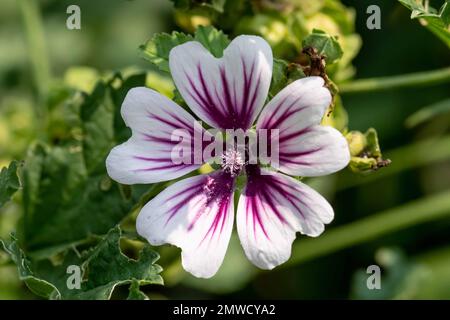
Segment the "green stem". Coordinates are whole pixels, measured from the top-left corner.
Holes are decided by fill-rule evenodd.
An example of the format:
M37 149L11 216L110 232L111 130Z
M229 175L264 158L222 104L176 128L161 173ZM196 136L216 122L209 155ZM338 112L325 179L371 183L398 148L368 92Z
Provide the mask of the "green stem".
M450 67L431 71L412 73L410 74L393 76L376 78L372 78L357 80L339 85L339 92L343 94L350 93L370 92L375 91L379 91L409 87L433 85L443 83L450 82Z
M45 42L45 35L43 27L42 20L38 4L40 2L33 0L18 0L19 7L22 17L23 24L31 66L35 84L38 94L39 101L36 113L41 120L45 119L46 112L45 101L47 95L51 77L50 68Z
M283 265L285 267L294 265L315 258L352 246L356 245L417 224L444 218L445 217L450 218L450 190L413 201L398 207L390 209L346 225L325 232L323 236L314 239L312 238L299 241L293 245L292 251L292 255L289 261Z

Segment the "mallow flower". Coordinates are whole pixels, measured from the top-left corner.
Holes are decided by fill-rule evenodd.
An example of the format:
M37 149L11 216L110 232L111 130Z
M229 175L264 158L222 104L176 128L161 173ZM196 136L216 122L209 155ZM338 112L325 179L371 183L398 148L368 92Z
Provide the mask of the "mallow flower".
M203 162L219 159L216 171L182 179L172 184L150 201L141 209L136 222L137 232L153 245L171 244L181 248L183 268L197 277L210 278L217 272L223 261L232 231L235 218L235 196L238 178L245 181L237 201L236 220L237 232L247 258L260 269L272 269L289 259L296 232L315 237L324 232L324 225L330 223L334 216L333 208L320 194L295 178L318 176L334 173L348 165L350 157L347 141L335 128L319 125L331 101L331 94L320 77L307 77L293 82L284 88L264 107L271 81L273 60L271 48L265 40L259 37L242 35L235 38L224 51L222 58L215 58L198 42L192 41L174 47L170 52L169 64L174 83L192 112L187 111L156 91L141 87L130 89L123 103L121 113L126 125L132 129L131 139L112 149L106 161L107 170L111 178L123 184L155 183L179 178L200 168ZM195 125L196 121L192 113L210 127L223 132L230 129L253 133L257 136L266 130L270 139L267 145L277 144L276 171L258 161L249 161L249 146L238 148L232 144L221 151L211 152L210 158L203 153L217 140L203 126ZM204 136L203 143L181 142L187 136ZM175 139L174 132L184 132ZM258 139L256 149L261 149ZM181 143L183 152L178 153Z

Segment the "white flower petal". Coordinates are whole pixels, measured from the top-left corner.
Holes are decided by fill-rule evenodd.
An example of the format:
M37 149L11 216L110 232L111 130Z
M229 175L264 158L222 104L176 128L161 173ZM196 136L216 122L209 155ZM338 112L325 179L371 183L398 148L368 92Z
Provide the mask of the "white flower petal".
M224 172L219 171L208 175L196 176L182 180L170 186L143 207L137 219L136 225L138 233L145 238L153 245L161 245L167 243L180 247L182 251L182 264L185 270L197 277L208 278L213 276L218 270L224 258L231 234L234 217L234 205L233 201L234 179Z
M346 166L350 159L350 154L347 141L340 132L333 128L318 125L331 101L331 93L325 88L323 79L319 77L307 77L294 82L278 93L264 109L257 123L257 129L279 129L279 170L291 175L302 176L318 176L333 173L340 170Z
M290 177L279 173L263 175L256 166L248 169L248 183L239 201L237 213L237 227L240 240L246 255L250 261L260 268L265 269L271 269L288 260L291 254L291 247L297 231L310 236L318 236L324 231L324 225L331 222L334 215L332 207L321 195L306 185Z
M170 53L169 62L171 73L175 83L182 96L193 111L204 121L216 128L227 129L249 129L263 106L268 93L271 80L273 59L271 48L265 40L256 36L237 36L224 51L223 57L219 59L213 57L199 42L191 41L173 48Z
M169 99L155 91L144 87L130 89L122 105L121 113L126 125L132 129L132 137L126 142L112 149L106 161L106 165L109 176L113 179L123 184L152 183L170 180L184 175L200 167L202 164L194 164L194 147L193 143L194 131L205 133L203 129L194 126L195 119L186 111ZM173 151L175 146L180 146L180 140L171 138L174 130L186 130L191 140L185 139L182 143L185 147L186 153L181 156L191 159L190 163L181 159L174 159Z
M285 140L281 137L280 149L279 153L280 165L279 170L290 175L307 177L327 175L338 171L346 167L350 160L350 154L347 141L339 131L331 127L318 125L298 133L296 136Z

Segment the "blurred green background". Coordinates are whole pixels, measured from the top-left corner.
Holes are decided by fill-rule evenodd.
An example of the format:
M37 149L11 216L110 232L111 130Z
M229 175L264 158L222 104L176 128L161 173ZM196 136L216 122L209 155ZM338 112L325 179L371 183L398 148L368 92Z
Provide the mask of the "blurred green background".
M407 118L424 107L449 98L449 82L431 86L396 89L379 92L343 93L342 101L348 113L350 129L364 131L370 127L376 128L385 157L393 160L391 165L369 175L358 175L347 170L329 177L307 180L333 203L336 218L320 238L311 240L301 236L295 242L292 259L285 265L269 272L258 270L247 262L236 237L232 239L224 264L216 277L209 280L194 279L181 270L177 249L166 247L155 248L160 254L165 286L149 286L143 289L152 299L190 298L317 299L347 298L368 299L450 299L450 117L448 111L415 126L407 126ZM45 0L37 1L44 29L43 39L37 45L45 46L46 58L32 56L20 5L23 0L3 0L0 6L0 167L6 166L13 159L24 160L27 148L37 136L39 121L33 114L41 89L37 86L31 62L38 58L37 65L44 66L39 75L42 84L51 87L63 82L85 91L91 90L95 79L119 70L150 70L155 76L147 80L153 87L168 88L167 79L159 78L154 68L140 57L138 48L156 32L189 29L181 13L177 13L169 0L109 0L87 1ZM395 1L363 0L344 0L342 4L355 10L355 31L361 38L361 49L353 61L356 75L343 73L341 82L331 76L338 83L361 78L388 76L442 68L450 65L449 48L418 22L410 19L410 11ZM0 259L0 299L35 298L18 279L16 267L4 259ZM0 210L0 237L5 238L14 230L21 213L20 194ZM381 265L383 271L382 290L366 290L366 268L373 264ZM366 7L376 3L381 9L381 30L368 30L366 26ZM67 16L66 9L72 3L81 7L81 30L68 30L65 26ZM219 19L217 23L228 32L252 32L252 21L241 22L240 26L225 23ZM333 19L333 13L326 12L319 16L311 13L310 24L327 24L327 14ZM297 1L306 12L314 1ZM284 46L274 51L288 59ZM55 135L67 124L61 123L53 128Z

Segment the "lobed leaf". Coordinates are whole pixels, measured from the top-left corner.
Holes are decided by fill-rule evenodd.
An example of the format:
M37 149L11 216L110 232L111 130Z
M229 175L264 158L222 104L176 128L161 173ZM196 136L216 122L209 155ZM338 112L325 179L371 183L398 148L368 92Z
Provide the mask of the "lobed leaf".
M175 47L189 41L198 41L216 57L221 57L225 48L227 47L230 41L227 36L222 31L218 30L211 26L199 26L195 32L194 36L179 32L172 32L172 34L163 33L157 34L145 44L140 46L140 49L143 57L154 65L160 70L164 72L170 72L169 67L169 58L170 50Z
M129 294L127 298L127 300L147 300L149 299L146 294L139 290L139 283L137 280L133 279L129 289Z
M155 284L163 284L163 280L159 274L163 269L155 263L160 256L147 245L141 250L138 260L130 259L121 252L120 247L121 229L117 226L110 230L94 248L79 254L73 250L66 252L62 261L56 264L49 260L30 261L18 245L17 240L13 235L9 244L0 241L4 249L17 265L20 279L24 281L33 293L43 297L53 299L110 299L115 288L120 285L131 284L130 293L131 298L144 298L144 294L139 289L140 285ZM79 290L68 286L67 282L71 273L68 273L68 266L78 266L82 271L82 279Z
M60 294L57 288L52 284L43 279L36 277L31 269L30 262L27 258L24 253L19 247L17 241L17 239L12 233L11 238L11 242L7 243L0 239L0 249L2 249L8 254L12 261L16 264L18 272L19 278L22 281L24 281L28 288L35 294L42 297L46 298L59 297Z
M147 60L153 64L160 70L164 72L169 72L169 54L171 49L176 46L184 43L193 40L192 36L179 32L174 31L170 34L164 33L157 34L143 45L139 48L143 57L143 58Z
M343 53L342 49L336 37L331 36L321 30L313 29L312 33L305 38L302 43L302 47L312 47L316 49L320 55L325 56L325 59L328 64L334 63L342 57Z

